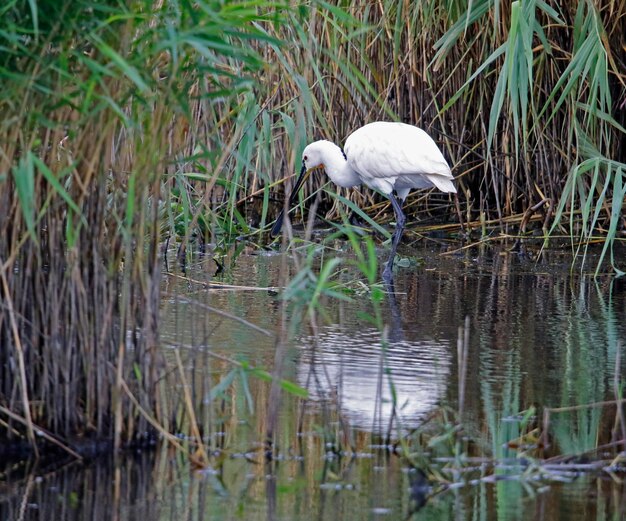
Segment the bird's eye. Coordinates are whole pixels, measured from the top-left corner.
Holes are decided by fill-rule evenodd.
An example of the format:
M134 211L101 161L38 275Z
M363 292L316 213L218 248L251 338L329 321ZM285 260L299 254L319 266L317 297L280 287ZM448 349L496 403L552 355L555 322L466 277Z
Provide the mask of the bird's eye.
M308 161L308 156L305 155L303 158L303 161L306 161L304 162Z

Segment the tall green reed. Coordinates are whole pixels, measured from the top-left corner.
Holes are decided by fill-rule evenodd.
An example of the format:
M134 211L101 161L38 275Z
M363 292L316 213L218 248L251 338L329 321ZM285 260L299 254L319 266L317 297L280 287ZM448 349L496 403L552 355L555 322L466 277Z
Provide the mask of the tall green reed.
M0 75L3 85L0 101L4 116L0 126L2 139L0 199L5 210L0 217L0 265L3 282L0 317L2 430L0 438L18 440L24 436L35 446L34 431L55 442L77 437L112 440L116 447L155 436L157 425L169 425L158 335L161 267L159 244L162 239L164 206L175 223L175 189L187 191L182 179L195 184L185 167L192 157L206 177L200 181L208 189L220 180L213 163L232 151L235 143L220 126L202 128L202 120L222 106L233 105L252 88L253 73L264 65L261 55L249 45L251 40L275 41L255 25L279 21L281 6L242 2L237 4L133 2L10 2L2 7ZM186 217L198 213L188 198L181 204Z

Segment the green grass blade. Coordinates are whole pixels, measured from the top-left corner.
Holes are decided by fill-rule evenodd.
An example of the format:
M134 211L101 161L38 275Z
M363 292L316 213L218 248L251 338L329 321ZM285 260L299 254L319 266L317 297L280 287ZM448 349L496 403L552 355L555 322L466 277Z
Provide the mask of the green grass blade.
M94 37L95 42L98 49L102 54L110 59L112 63L116 65L125 76L130 79L139 90L141 93L148 93L150 89L147 83L143 79L138 70L133 66L111 47L97 37Z
M12 168L12 172L15 185L21 210L26 224L27 230L33 241L37 242L37 237L35 231L35 171L33 161L33 154L27 153L25 157L21 158L17 164Z
M326 191L330 196L337 199L344 204L358 215L381 234L388 239L390 239L392 234L383 227L377 223L369 216L357 205L339 194L335 193L336 192Z
M82 220L85 225L86 223L85 219L78 205L74 202L69 194L61 184L53 172L48 168L46 164L37 157L33 155L32 160L37 167L38 170L53 188L54 190Z

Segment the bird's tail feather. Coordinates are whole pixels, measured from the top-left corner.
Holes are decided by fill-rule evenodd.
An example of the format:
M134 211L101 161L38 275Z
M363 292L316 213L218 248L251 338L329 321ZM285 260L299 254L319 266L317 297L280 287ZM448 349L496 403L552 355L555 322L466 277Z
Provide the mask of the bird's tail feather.
M456 193L457 191L455 186L450 178L435 174L430 174L426 176L428 180L443 192L452 193Z

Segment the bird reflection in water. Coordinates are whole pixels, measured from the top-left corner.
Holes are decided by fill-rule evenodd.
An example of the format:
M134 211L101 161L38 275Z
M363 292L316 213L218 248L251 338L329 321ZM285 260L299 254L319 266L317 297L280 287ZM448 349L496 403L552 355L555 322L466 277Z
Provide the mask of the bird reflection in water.
M342 420L354 429L371 432L390 440L417 427L437 406L445 393L450 374L451 358L451 346L448 340L434 340L414 330L405 331L393 283L386 283L386 323L382 332L372 327L334 325L320 329L316 337L310 337L303 342L303 354L299 364L298 383L307 389L312 400L320 404L329 403L335 404Z

